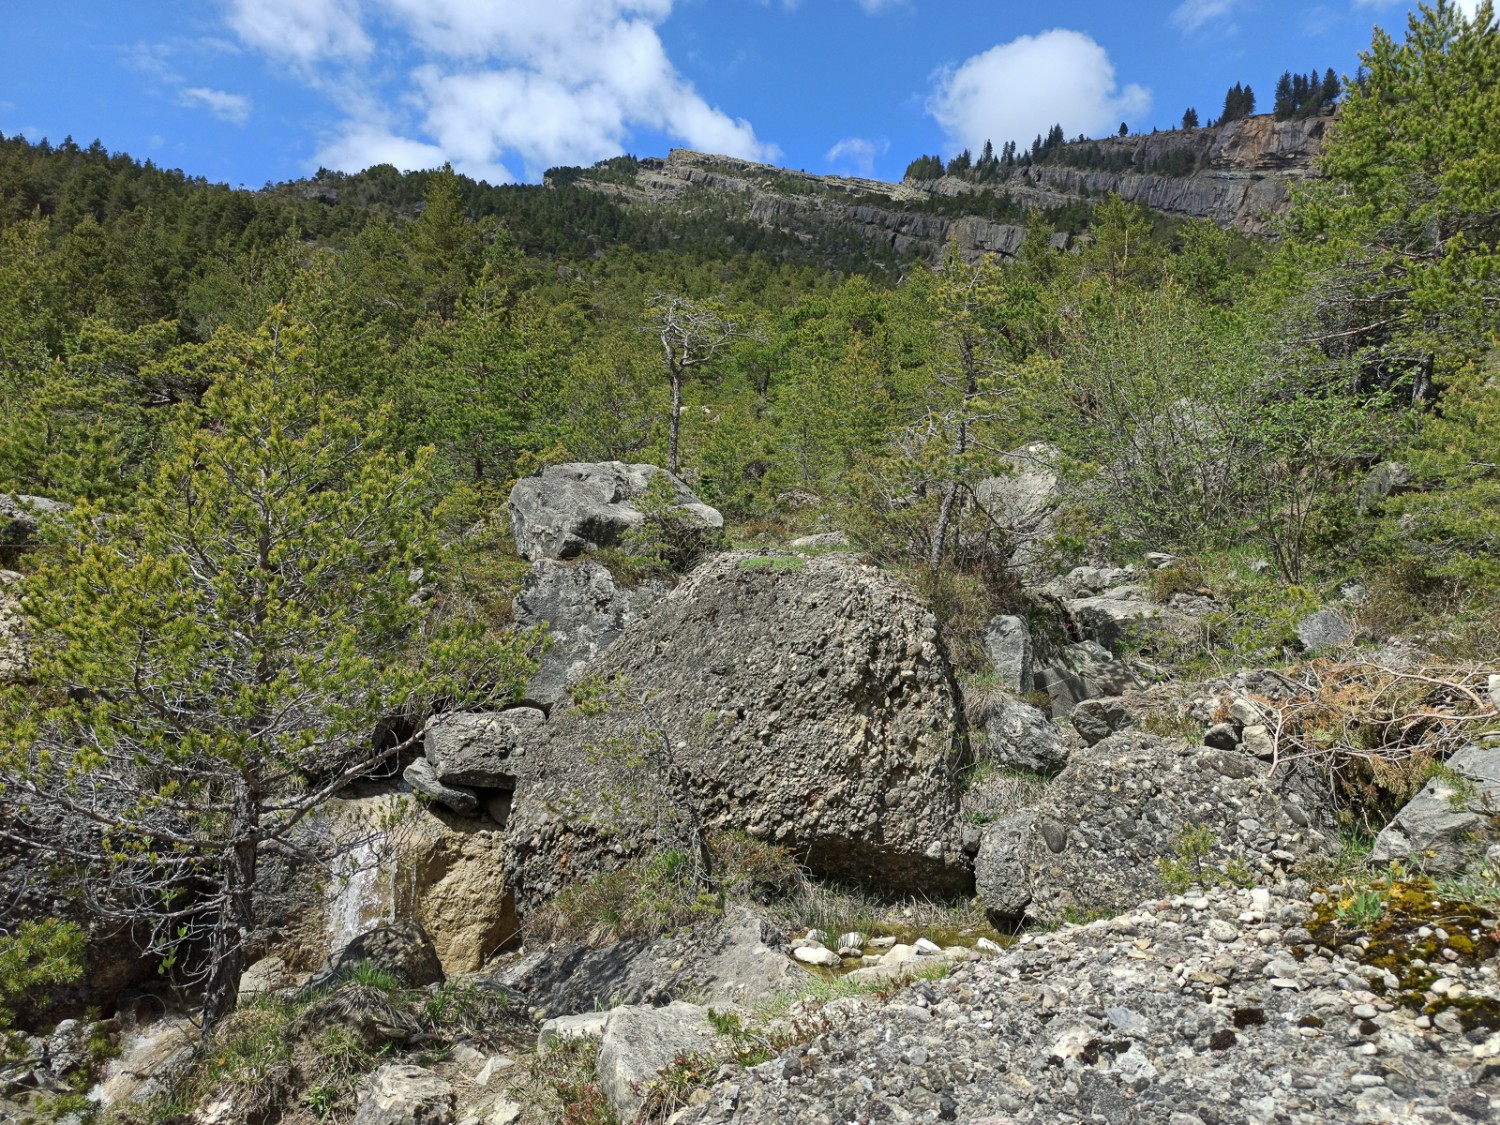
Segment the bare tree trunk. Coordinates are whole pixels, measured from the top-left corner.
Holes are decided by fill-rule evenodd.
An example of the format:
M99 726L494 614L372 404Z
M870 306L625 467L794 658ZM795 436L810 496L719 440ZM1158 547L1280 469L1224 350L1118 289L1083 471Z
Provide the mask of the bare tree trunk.
M210 938L210 967L203 1004L206 1029L236 1008L240 978L245 968L245 945L253 928L253 898L257 859L256 806L258 795L248 779L237 784L232 819L234 837L221 878L221 907Z
M959 487L958 480L952 480L946 485L940 507L937 522L934 530L929 553L929 567L935 574L940 570L945 551L945 542L951 522Z
M671 409L669 429L668 470L676 476L679 472L679 448L680 418L682 406L682 372L677 366L673 364L670 375L671 393Z

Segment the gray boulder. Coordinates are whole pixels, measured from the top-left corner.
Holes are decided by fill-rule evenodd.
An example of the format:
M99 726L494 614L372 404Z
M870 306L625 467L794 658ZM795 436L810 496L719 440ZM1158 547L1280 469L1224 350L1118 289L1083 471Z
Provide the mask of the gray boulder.
M542 737L547 715L535 708L521 707L493 713L455 712L439 715L424 735L424 754L433 774L443 786L514 789L516 781L516 771L529 746L534 746Z
M1030 629L1025 619L1019 616L997 616L990 621L984 640L985 651L1000 686L1012 692L1024 695L1034 691L1034 685Z
M307 981L303 989L310 991L320 988L361 962L369 963L390 974L403 988L419 988L443 981L445 977L433 943L424 928L414 921L406 920L377 928L360 935L331 955L322 969Z
M663 585L654 581L633 589L617 586L607 568L592 562L566 563L544 558L531 567L513 604L513 615L518 626L548 625L548 646L540 657L540 666L528 688L527 698L549 706L567 700L569 688L587 663L605 649L666 590Z
M1069 718L1074 728L1089 746L1093 746L1132 724L1135 718L1119 698L1097 698L1083 701L1075 707Z
M986 828L975 863L976 893L985 905L987 916L999 925L1009 926L1020 922L1025 916L1033 898L1026 866L1016 861L1034 831L1037 813L1031 809L1023 809L997 821Z
M1064 647L1056 658L1036 671L1036 686L1047 693L1051 700L1053 718L1068 718L1077 704L1088 699L1120 695L1130 689L1144 686L1143 681L1125 661L1116 659L1110 651L1096 642L1086 641Z
M452 1125L454 1118L455 1098L453 1087L436 1073L421 1067L405 1064L387 1064L370 1076L362 1090L353 1125Z
M1340 843L1317 779L1284 767L1269 777L1264 765L1242 754L1215 751L1127 730L1073 755L1065 769L1042 793L1025 817L1009 817L987 828L975 860L977 889L995 925L1012 925L1021 920L1015 904L1026 897L1025 917L1045 924L1059 921L1070 911L1107 910L1162 895L1166 889L1157 861L1178 859L1178 846L1189 826L1209 826L1216 840L1203 861L1207 879L1216 877L1233 861L1257 878L1278 877L1303 860L1337 851Z
M813 870L828 877L879 881L892 888L935 894L964 891L970 882L953 823L958 807L956 780L966 750L958 733L956 687L931 613L904 584L846 554L825 555L788 570L741 565L748 556L730 554L705 564L587 667L590 674L624 686L602 715L569 710L555 717L520 784L507 834L507 868L522 915L575 879L595 876L653 848L664 817L674 812L663 768L632 765L610 747L667 746L708 827L738 828L791 849Z
M796 538L789 542L788 546L794 550L822 551L847 549L850 545L847 534L841 531L835 531L812 534Z
M1494 818L1500 811L1500 749L1471 745L1450 756L1442 776L1432 778L1377 836L1370 858L1378 864L1398 861L1438 876L1456 875L1482 858L1488 846L1496 841Z
M1060 450L1048 443L1034 442L1006 454L1001 458L1003 474L980 482L974 493L977 503L1005 530L1014 547L1010 563L1032 578L1041 577L1048 542L1056 531L1057 513L1063 499Z
M1151 601L1143 588L1135 585L1125 585L1112 588L1093 596L1064 601L1064 607L1086 637L1106 647L1114 647L1152 620L1162 616L1162 607Z
M1070 750L1063 734L1044 712L1024 702L1008 700L993 710L986 721L984 729L988 747L988 758L1004 769L1031 771L1044 774L1054 774L1066 765Z
M644 515L634 502L646 492L655 478L664 478L673 493L679 514L708 528L721 528L724 520L718 511L700 501L678 477L653 465L608 462L600 463L574 463L547 467L516 483L507 502L518 552L530 562L545 558L574 558L589 549L619 545L627 534L643 525Z
M680 1057L697 1052L705 1053L715 1039L706 1008L682 1002L675 1002L660 1008L633 1006L613 1009L605 1023L597 1060L598 1081L620 1121L635 1121L641 1111L649 1083Z
M683 931L651 939L625 939L600 948L589 948L579 939L566 939L539 946L508 965L492 979L494 984L525 993L529 1006L545 1015L591 1011L602 996L614 1003L658 1005L686 997L713 1006L731 1005L751 1009L806 984L806 973L782 955L785 933L764 918L742 907L729 910L722 918L711 916Z
M448 785L438 779L430 762L425 759L418 759L407 766L403 772L403 778L414 790L462 816L472 816L478 813L480 806L479 795L468 789Z
M1335 609L1323 609L1300 620L1296 627L1297 636L1306 652L1317 653L1341 647L1353 640L1354 632L1347 619Z

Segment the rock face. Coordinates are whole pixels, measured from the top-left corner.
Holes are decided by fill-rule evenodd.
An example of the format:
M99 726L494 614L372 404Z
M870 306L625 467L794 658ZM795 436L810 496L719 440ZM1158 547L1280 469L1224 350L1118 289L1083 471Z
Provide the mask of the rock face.
M954 682L929 609L889 576L844 554L810 559L800 568L773 571L742 555L726 555L702 566L590 666L589 672L621 684L620 697L601 715L567 711L549 723L550 738L518 785L506 860L522 914L573 880L590 877L651 846L652 826L662 812L661 770L624 768L619 748L669 745L708 826L741 829L794 850L811 869L830 877L879 880L886 886L935 894L967 887L968 877L952 824L958 805L955 781L966 754Z
M1065 912L1116 908L1163 892L1158 859L1179 859L1178 847L1188 827L1207 826L1216 835L1212 851L1202 859L1209 868L1235 860L1256 877L1274 876L1307 856L1338 849L1337 837L1313 790L1290 773L1267 779L1264 765L1238 753L1207 751L1178 742L1127 730L1075 755L1034 807L991 827L983 837L976 862L976 887L995 925L1014 924L1022 915L1043 922L1057 921Z
M454 1088L440 1076L425 1068L406 1064L387 1064L371 1075L362 1094L353 1125L451 1125L455 1106Z
M1014 546L1011 562L1025 575L1035 577L1043 574L1047 540L1056 532L1056 512L1063 500L1059 450L1047 443L1034 442L1006 454L1000 459L1007 472L1002 475L982 481L975 489L975 499L1007 532Z
M1009 691L1024 695L1034 691L1031 635L1026 619L1018 616L998 616L991 620L986 632L984 643L985 651L999 684Z
M705 1051L713 1042L713 1031L704 1008L683 1002L676 1002L660 1008L634 1006L613 1009L605 1023L597 1059L598 1081L621 1121L635 1121L644 1101L642 1090L664 1068L671 1066L679 1057Z
M576 679L586 664L606 648L666 590L656 581L632 589L617 586L608 570L597 563L582 561L569 564L545 558L536 562L526 576L513 605L514 620L520 626L548 625L549 648L540 657L540 666L528 688L528 699L549 706L566 700L568 686Z
M1288 202L1290 184L1311 174L1329 118L1279 122L1267 115L1233 121L1217 127L1107 138L1088 143L1099 150L1093 167L1045 163L997 184L979 186L957 177L895 184L860 178L815 175L718 155L675 149L667 157L641 160L634 184L582 176L577 184L639 206L675 206L695 190L738 201L742 217L765 227L798 232L809 239L846 231L901 254L920 254L936 261L951 240L970 263L988 255L1015 256L1025 239L1025 226L985 219L993 194L1002 193L1027 206L1048 207L1111 193L1176 217L1203 218L1250 233L1262 233ZM932 198L974 199L974 214L951 217L931 213ZM1068 249L1067 234L1053 236L1057 249Z
M713 1006L733 1005L750 1009L805 984L808 977L780 952L785 936L767 920L741 907L721 918L706 919L683 932L654 939L627 939L599 949L589 949L580 942L563 942L532 950L494 975L495 984L524 992L530 1006L547 1015L592 1011L602 996L623 1004L661 1004L688 997Z
M1453 754L1445 764L1447 775L1432 778L1377 836L1370 858L1377 863L1400 862L1438 876L1455 876L1484 856L1487 847L1496 841L1493 819L1500 806L1500 748L1485 748L1475 745Z
M575 558L589 548L617 546L627 533L643 525L644 515L633 502L646 493L655 478L664 478L675 497L679 513L708 527L723 527L722 515L700 501L681 480L657 466L607 462L603 463L574 463L547 467L515 483L507 505L519 553L530 562L545 558Z
M341 830L357 837L390 824L389 858L365 857L369 869L329 889L324 941L334 952L361 931L395 918L411 918L427 932L441 967L449 973L472 972L518 931L514 900L504 880L503 833L485 818L460 816L439 808L403 808L394 794L332 802ZM312 945L311 935L303 935L299 944Z

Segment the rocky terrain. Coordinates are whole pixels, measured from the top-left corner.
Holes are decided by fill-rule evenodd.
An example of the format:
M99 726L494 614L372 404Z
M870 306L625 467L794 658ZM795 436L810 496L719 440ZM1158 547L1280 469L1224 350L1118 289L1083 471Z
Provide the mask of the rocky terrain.
M898 251L936 259L951 238L970 260L986 255L1015 256L1025 235L1024 221L998 222L983 218L982 194L1005 194L1020 206L1053 207L1114 194L1174 218L1203 219L1250 234L1263 234L1288 203L1290 185L1311 174L1330 118L1279 121L1266 114L1214 127L1111 138L1087 144L1098 166L1066 159L1084 148L1082 141L1065 146L1061 158L1027 168L1001 183L979 185L954 177L896 184L866 179L818 175L680 149L661 159L642 160L632 183L581 175L576 183L641 207L681 207L695 192L740 201L746 216L762 226L798 231L840 228ZM972 214L936 213L929 203L974 199ZM1055 244L1066 247L1069 236L1059 233Z
M1303 689L1292 675L1250 668L1203 682L1175 682L1148 658L1204 613L1204 592L1155 596L1152 574L1177 565L1172 555L1051 572L1046 544L1061 498L1053 451L1031 445L1010 455L1016 469L975 491L1010 539L1035 615L996 617L984 626L985 689L957 674L934 612L905 584L825 532L772 548L719 552L676 581L630 586L597 561L648 527L639 500L660 476L680 526L717 532L723 521L681 481L651 466L564 464L523 479L511 496L511 526L530 567L515 601L518 624L548 624L555 638L524 698L503 711L438 713L399 775L370 779L309 830L339 836L347 862L329 877L292 861L268 866L259 889L264 920L230 1029L277 1016L284 1067L249 1084L194 1067L193 1028L166 990L130 976L124 944L93 953L109 1020L68 1020L33 1038L2 1077L12 1096L59 1089L95 1065L94 1103L119 1110L191 1093L194 1124L297 1120L316 1089L357 1125L508 1125L541 1121L816 1122L876 1121L1258 1123L1492 1121L1500 1095L1500 1005L1495 916L1395 867L1382 883L1349 878L1334 789L1289 735ZM1493 878L1500 669L1474 669L1443 687L1480 735L1454 754L1375 841L1375 857L1451 878ZM711 839L782 850L803 896L833 894L819 910L862 927L805 928L809 906L705 894L666 933L618 934L595 915L577 932L558 931L555 905L581 890L643 879L664 848L691 857ZM1352 603L1332 603L1297 625L1308 655L1347 653L1355 638ZM364 1042L365 1069L325 1086L328 1025ZM1389 648L1364 662L1385 676L1423 678L1420 649ZM114 1058L98 1070L83 1042L110 1041ZM591 910L627 911L622 899L599 898Z

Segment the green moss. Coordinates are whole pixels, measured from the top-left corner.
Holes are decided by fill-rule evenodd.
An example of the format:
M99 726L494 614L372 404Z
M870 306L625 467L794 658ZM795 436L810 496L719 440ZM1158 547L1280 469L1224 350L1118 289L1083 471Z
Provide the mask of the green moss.
M765 556L742 559L737 563L740 570L768 570L774 573L802 571L807 565L805 557L795 556Z
M1329 901L1318 907L1309 929L1316 944L1332 949L1359 948L1358 960L1393 975L1399 983L1386 994L1389 1002L1430 1015L1450 1009L1457 1013L1466 1031L1478 1027L1500 1031L1500 1001L1476 997L1431 999L1426 990L1453 965L1479 965L1500 953L1500 922L1492 912L1442 895L1438 888L1426 880L1375 880L1365 887L1327 896ZM1351 909L1357 900L1378 894L1385 905L1378 913ZM1456 962L1447 961L1442 954L1445 947L1459 956ZM1437 929L1449 935L1446 941L1438 940Z

